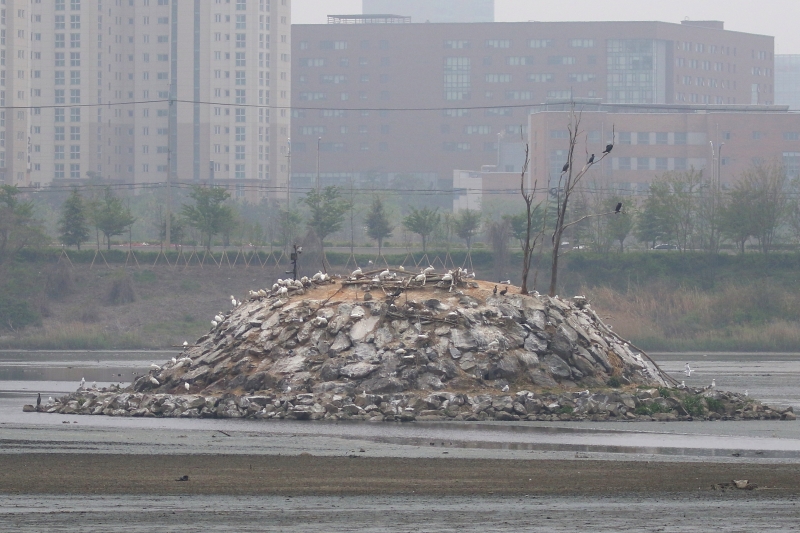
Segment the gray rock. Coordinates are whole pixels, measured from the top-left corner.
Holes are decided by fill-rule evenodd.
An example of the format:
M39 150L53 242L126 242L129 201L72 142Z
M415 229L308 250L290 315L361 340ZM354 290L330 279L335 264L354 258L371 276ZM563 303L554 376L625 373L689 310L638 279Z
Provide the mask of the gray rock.
M571 370L569 365L565 362L563 358L550 354L548 354L543 357L542 362L544 366L554 378L559 379L566 379L571 377Z

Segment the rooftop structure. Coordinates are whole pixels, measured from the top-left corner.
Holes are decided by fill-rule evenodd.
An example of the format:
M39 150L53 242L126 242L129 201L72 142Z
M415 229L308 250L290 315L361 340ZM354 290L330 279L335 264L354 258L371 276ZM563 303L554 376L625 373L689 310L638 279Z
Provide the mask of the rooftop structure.
M411 23L411 17L407 16L388 14L375 14L371 15L328 15L328 24L396 24Z
M435 23L494 22L494 0L363 0L363 13L367 15L386 13L400 13L410 16L414 23Z
M793 110L800 110L800 55L776 55L775 60L775 100L777 104L787 105Z

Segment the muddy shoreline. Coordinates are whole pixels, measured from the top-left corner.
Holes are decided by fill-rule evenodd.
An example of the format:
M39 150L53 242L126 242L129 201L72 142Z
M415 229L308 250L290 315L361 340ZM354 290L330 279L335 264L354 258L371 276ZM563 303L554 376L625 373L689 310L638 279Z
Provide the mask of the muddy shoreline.
M132 455L35 453L0 455L0 494L54 494L225 495L353 495L408 494L439 496L522 495L652 495L712 491L712 485L737 479L747 479L773 494L791 495L800 494L800 464L658 463L650 462L575 460L537 460L533 461L378 458L363 457L357 452L347 457L235 455ZM186 475L189 481L176 481Z

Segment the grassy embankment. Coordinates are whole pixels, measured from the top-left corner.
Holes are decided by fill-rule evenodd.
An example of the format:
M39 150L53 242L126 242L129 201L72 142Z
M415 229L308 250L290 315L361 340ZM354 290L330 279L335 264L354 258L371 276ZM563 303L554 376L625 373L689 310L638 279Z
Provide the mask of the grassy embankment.
M285 264L262 267L255 258L250 266L220 267L208 260L204 267L170 268L162 260L154 267L155 254L137 253L138 265L131 260L125 269L125 252L106 254L109 266L99 259L90 269L94 251L71 254L72 266L57 262L58 252L29 255L0 271L0 348L55 349L107 349L162 348L191 341L207 331L212 315L229 308L229 294L241 298L250 289L268 285L290 268ZM580 254L566 255L561 273L559 295L588 294L596 310L622 335L646 350L671 350L796 351L800 345L800 254L716 256L667 252L600 255ZM481 278L497 278L490 253L474 253L472 260ZM334 270L343 271L349 255L332 253L328 256ZM406 255L386 257L390 265L401 264ZM456 266L464 262L463 252L452 257ZM544 270L538 275L542 286L549 275ZM374 257L358 257L359 265Z

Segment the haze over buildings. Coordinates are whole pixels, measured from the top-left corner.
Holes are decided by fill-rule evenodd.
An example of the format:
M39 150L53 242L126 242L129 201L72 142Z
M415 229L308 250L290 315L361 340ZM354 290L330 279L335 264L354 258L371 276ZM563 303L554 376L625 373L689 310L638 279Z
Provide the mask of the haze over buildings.
M597 104L636 105L638 113L667 112L690 117L705 111L774 105L774 38L725 30L721 21L685 21L680 24L660 22L594 22L430 24L359 24L297 25L293 27L293 99L294 103L292 173L295 187L309 186L316 179L317 147L319 142L321 180L323 184L362 183L389 183L401 177L439 188L449 187L455 169L478 170L488 164L506 172L517 172L523 163L521 129L538 158L530 167L550 169L560 157L551 151L535 152L550 134L548 129L527 132L529 114L544 104L573 98ZM648 153L626 154L621 144L613 156L624 159L609 167L603 178L638 191L659 172L711 165L709 143L724 143L723 131L744 140L769 127L760 122L759 131L748 124L752 114L738 114L740 120L719 131L712 127L696 131L672 121L666 130L640 124L625 131L636 139L653 139ZM784 157L783 135L800 130L800 125L771 133L760 141L763 159ZM664 154L657 133L667 135L669 149ZM702 150L687 151L702 136ZM610 131L599 132L602 143L609 138ZM626 168L626 157L633 158L630 169ZM774 145L766 140L774 138L782 141Z
M437 23L476 22L494 22L494 0L363 0L363 14L391 14L409 16L412 23L422 23L426 22Z
M125 2L110 0L49 0L41 3L24 0L5 0L0 23L6 37L0 46L6 64L0 80L0 105L10 106L0 118L0 182L23 185L85 179L89 173L122 183L166 182L169 158L174 181L225 184L236 197L286 196L287 167L285 158L290 112L278 106L290 106L290 0L246 0L187 2L168 0L140 0Z
M800 111L800 54L796 55L776 55L775 66L775 99L777 104L789 105L790 109Z

